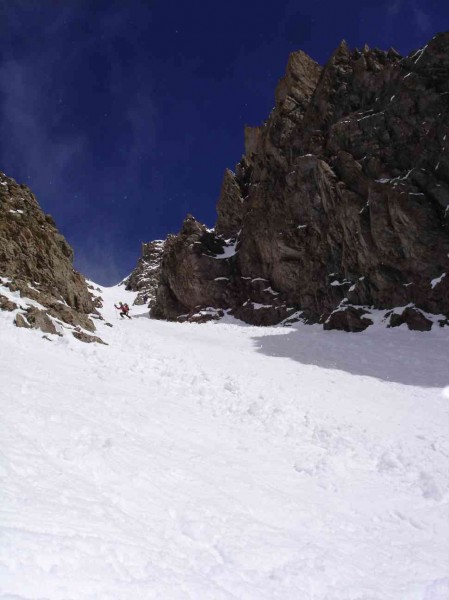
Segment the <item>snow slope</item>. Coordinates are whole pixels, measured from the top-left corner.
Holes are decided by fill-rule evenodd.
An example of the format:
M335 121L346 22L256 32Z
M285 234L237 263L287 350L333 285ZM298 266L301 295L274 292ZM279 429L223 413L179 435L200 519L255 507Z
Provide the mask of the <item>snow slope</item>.
M46 341L38 332L14 329L9 315L0 312L0 375L1 379L0 600L449 600L449 401L441 391L449 383L447 330L421 333L372 327L360 334L321 331L320 327L254 328L231 321L201 325L155 322L133 310L133 321L119 321L112 305L119 300L132 302L134 295L116 287L102 290L106 315L114 328L102 325L99 333L110 345L86 345L68 337Z

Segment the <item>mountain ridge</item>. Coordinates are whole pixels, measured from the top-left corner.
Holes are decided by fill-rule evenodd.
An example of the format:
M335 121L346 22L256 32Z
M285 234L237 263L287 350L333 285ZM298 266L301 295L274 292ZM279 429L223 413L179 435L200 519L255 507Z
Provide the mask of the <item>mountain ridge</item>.
M426 46L403 58L392 48L385 52L377 49L351 50L343 41L322 68L302 51L291 53L285 75L276 88L276 105L263 126L245 128L245 153L234 170L226 169L217 206L217 221L212 231L188 215L178 236L169 236L162 257L159 281L152 310L153 317L173 320L194 319L208 309L211 319L227 312L249 323L265 325L279 323L299 315L308 322L322 322L326 327L358 331L368 327L370 307L386 310L386 321L391 327L405 321L411 328L424 329L433 326L425 313L440 314L443 325L449 313L448 251L449 162L446 147L449 119L447 103L449 71L449 33L437 34ZM390 318L389 309L403 307L400 320ZM230 257L222 255L229 246L237 251Z

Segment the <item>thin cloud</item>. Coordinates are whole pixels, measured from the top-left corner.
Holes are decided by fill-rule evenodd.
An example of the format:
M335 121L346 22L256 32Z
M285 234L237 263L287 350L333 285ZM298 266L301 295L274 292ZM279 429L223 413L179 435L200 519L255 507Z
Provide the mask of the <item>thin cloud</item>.
M88 22L86 12L80 10L80 4L88 6L88 0L70 1L52 9L51 16L28 2L19 0L14 5L0 1L0 16L7 28L4 52L0 58L0 134L5 142L0 152L2 170L30 185L45 210L53 213L60 228L74 245L77 268L97 279L109 283L122 279L129 260L116 249L130 229L129 218L137 209L131 190L140 188L136 183L142 173L151 170L151 151L156 145L156 112L151 74L147 64L143 70L139 46L145 19L131 30L125 24L132 18L135 6L147 11L146 2L125 3L112 1L106 17L104 12L91 10ZM104 108L104 120L99 124L77 117L73 94L65 104L65 74L89 68L90 56L99 54L104 58L106 68L100 73L109 104ZM114 235L97 243L89 237L93 221L101 221L103 227L110 228L117 219L117 204L123 205ZM35 27L27 45L18 43L23 37L23 20L29 21L31 12L35 18ZM87 88L70 92L79 95L81 110L90 111L89 95L98 91ZM101 157L98 150L103 146L97 142L102 132L111 139L110 154ZM136 241L133 257L137 257L139 245ZM74 124L67 119L74 114ZM86 30L86 35L79 35L80 30ZM142 71L149 74L142 80ZM91 182L92 174L98 179Z
M387 7L387 13L392 16L396 16L400 11L402 7L403 1L404 0L394 0L394 1L390 3Z
M77 20L79 12L74 1L54 10L54 18L45 24L45 32L53 41L51 51L45 50L18 55L22 51L15 46L13 55L4 54L0 64L0 129L14 155L9 162L20 166L20 172L26 172L31 181L54 186L66 180L68 166L87 159L96 140L91 138L93 132L78 130L75 134L67 133L67 126L62 134L59 127L64 118L64 107L49 114L47 98L56 93L61 70L80 68L84 60L88 60L90 52L98 48L98 35L86 36L82 45L67 45L65 37L68 26ZM125 25L132 15L132 6L113 1L108 16L101 21L101 46L109 60L109 96L116 106L121 106L121 122L114 124L125 137L127 146L123 153L121 180L128 178L133 181L143 159L148 155L156 141L156 121L150 75L144 82L141 78L142 67L133 60L126 67L120 64L115 47L118 41L129 46L131 52L138 56L137 41L130 35ZM31 10L28 3L19 1L16 7L8 7L9 24L13 30L19 29L22 15ZM112 180L109 191L113 192L115 186ZM54 82L54 89L49 86L48 81ZM64 60L58 60L58 56L63 56Z
M406 22L410 23L410 30L413 31L415 38L420 39L431 34L433 25L431 15L423 7L424 3L419 0L395 0L385 5L386 22L385 26L390 35L394 33L399 23Z
M45 98L40 79L43 69L40 59L9 60L0 66L0 125L3 136L7 137L11 162L21 167L19 171L28 173L29 179L44 186L52 185L57 186L63 183L69 166L86 151L86 138L79 134L56 138L51 135L51 121L58 121L60 114L47 115Z
M430 34L432 27L432 21L430 15L416 5L413 8L413 15L415 24L420 32L420 33L425 34Z
M148 154L154 148L156 139L155 124L155 109L149 97L145 94L137 93L127 107L125 114L126 120L131 130L131 144L128 150L128 165L131 166L137 164L141 164L144 156Z
M74 266L77 270L86 275L93 281L102 285L113 285L124 279L135 268L140 252L140 244L134 243L130 240L130 244L124 244L120 237L118 226L116 222L105 222L101 227L80 239L74 238L75 254Z
M128 273L123 273L123 265L119 263L117 255L118 251L112 239L104 239L101 235L102 239L90 240L81 247L75 252L75 268L93 281L101 285L112 285L122 280ZM137 262L137 252L133 253L134 262ZM136 266L133 264L129 271Z

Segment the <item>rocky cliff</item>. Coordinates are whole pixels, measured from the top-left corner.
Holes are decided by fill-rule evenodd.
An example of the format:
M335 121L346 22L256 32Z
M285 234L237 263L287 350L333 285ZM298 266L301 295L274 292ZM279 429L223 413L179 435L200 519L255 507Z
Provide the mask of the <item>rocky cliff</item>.
M146 304L151 307L155 300L157 288L159 284L160 270L161 263L165 242L161 240L156 240L151 242L142 244L141 256L134 270L122 283L127 290L138 292L136 299L133 304L140 305Z
M0 309L12 312L17 326L40 329L45 333L56 334L70 332L76 337L84 341L101 341L89 333L96 330L92 318L99 318L84 277L73 269L73 251L63 236L59 233L51 216L43 213L34 195L27 186L18 184L12 179L0 172Z
M424 313L442 314L441 324L449 314L449 143L449 33L436 35L425 47L403 58L394 50L363 49L350 50L343 41L323 68L300 50L289 57L286 74L277 87L275 107L263 126L245 129L245 154L233 171L226 170L217 207L218 219L212 231L188 216L179 235L170 237L165 246L153 315L158 318L175 319L199 316L218 317L225 309L245 321L258 324L277 323L297 314L308 320L352 331L362 330L370 324L369 312L372 308L385 309L388 324L392 326L407 322L412 328L429 329L433 322Z

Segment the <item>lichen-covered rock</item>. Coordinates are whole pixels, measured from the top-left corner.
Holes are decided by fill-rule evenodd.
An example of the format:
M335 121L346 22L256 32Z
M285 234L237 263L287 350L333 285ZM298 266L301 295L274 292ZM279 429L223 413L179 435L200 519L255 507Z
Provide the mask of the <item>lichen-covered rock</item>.
M55 333L56 329L50 318L42 315L47 314L71 326L80 326L93 332L95 327L88 314L96 312L91 295L88 290L84 277L73 269L73 251L63 236L59 233L51 216L45 215L39 206L35 197L27 186L18 184L12 179L0 172L0 274L4 279L2 283L12 291L19 292L21 298L34 300L44 307L39 312L29 309L27 318L30 323L48 333Z
M436 35L424 48L402 59L392 48L386 52L376 49L351 50L343 41L323 69L303 53L291 55L286 75L277 88L275 107L263 127L245 129L245 155L233 171L226 172L217 209L218 217L214 243L225 243L231 237L236 254L221 264L222 272L212 267L212 260L202 251L200 238L206 231L188 234L184 231L167 241L153 316L175 319L194 308L212 307L231 310L234 315L253 323L282 321L290 312L301 310L308 321L322 321L332 314L330 322L352 327L359 321L351 309L346 316L334 313L344 299L350 304L386 309L411 304L426 312L449 316L449 208L449 112L447 108L449 85L449 33ZM247 283L262 278L273 292L270 299L259 300L259 291ZM226 280L226 284L215 285L216 278Z

